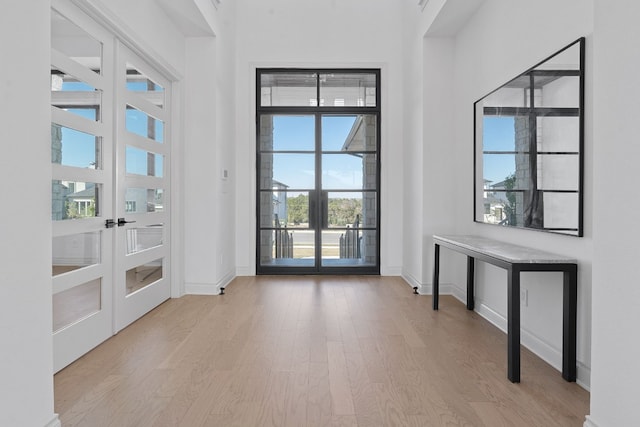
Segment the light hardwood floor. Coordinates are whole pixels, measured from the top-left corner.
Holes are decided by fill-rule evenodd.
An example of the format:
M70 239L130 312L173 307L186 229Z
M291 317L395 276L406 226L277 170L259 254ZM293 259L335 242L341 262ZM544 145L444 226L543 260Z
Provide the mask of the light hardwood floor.
M64 426L242 426L545 426L582 426L589 409L589 393L575 384L564 382L560 373L525 349L522 353L522 383L513 385L506 379L506 335L450 296L441 297L440 312L431 311L431 297L414 295L411 288L400 278L367 276L335 277L298 276L280 277L265 276L236 278L223 296L188 296L166 302L55 376L55 406Z

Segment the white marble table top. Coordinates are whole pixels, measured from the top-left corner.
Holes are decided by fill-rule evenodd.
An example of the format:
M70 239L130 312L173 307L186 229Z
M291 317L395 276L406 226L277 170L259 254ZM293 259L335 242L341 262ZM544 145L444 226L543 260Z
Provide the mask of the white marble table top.
M465 235L433 235L434 243L440 244L441 243L458 246L464 248L511 263L577 263L576 259L535 249L503 242L479 236Z

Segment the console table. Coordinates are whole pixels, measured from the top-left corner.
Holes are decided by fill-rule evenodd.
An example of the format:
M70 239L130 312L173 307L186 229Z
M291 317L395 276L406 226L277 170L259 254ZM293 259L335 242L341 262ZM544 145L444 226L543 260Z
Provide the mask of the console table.
M440 245L467 255L467 310L474 310L474 260L477 259L505 269L508 275L507 291L508 355L508 377L511 382L520 382L520 272L526 271L563 272L563 349L562 376L567 381L574 382L576 378L576 333L577 311L577 261L566 257L521 246L506 243L482 237L462 235L434 235L433 310L438 310L439 296L439 267Z

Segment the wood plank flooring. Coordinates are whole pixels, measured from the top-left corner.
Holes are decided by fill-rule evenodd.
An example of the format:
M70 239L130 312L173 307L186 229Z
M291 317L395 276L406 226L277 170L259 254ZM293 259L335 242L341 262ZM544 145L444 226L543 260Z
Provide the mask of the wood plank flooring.
M575 384L564 382L560 373L523 348L521 384L511 384L506 377L506 335L451 297L441 296L441 311L431 311L431 297L414 295L411 288L400 278L370 276L306 277L261 276L236 278L227 288L225 296L190 296L168 301L54 376L55 408L65 426L188 426L365 426L582 426L589 409L589 393Z

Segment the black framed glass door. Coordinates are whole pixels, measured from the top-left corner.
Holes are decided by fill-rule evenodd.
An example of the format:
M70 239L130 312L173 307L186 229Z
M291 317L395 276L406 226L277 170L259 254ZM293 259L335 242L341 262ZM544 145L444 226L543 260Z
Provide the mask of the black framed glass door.
M256 265L258 274L379 274L379 214L380 148L379 70L284 70L262 69L257 71L257 244Z

